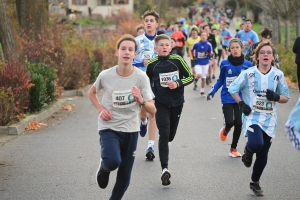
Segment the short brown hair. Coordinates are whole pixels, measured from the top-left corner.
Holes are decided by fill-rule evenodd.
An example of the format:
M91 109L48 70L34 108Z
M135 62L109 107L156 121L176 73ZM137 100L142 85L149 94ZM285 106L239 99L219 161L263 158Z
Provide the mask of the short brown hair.
M232 44L233 43L238 43L240 46L242 50L244 47L244 46L241 41L240 39L236 38L232 38L229 43L228 48L227 48L230 53L230 47ZM243 55L243 52L242 53Z
M249 21L252 25L252 20L248 18L244 21L246 22Z
M141 15L142 19L144 19L148 16L154 16L157 23L158 23L159 19L159 15L156 11L152 10L150 10L146 11L142 16Z
M266 46L270 46L271 47L274 59L277 57L276 56L276 50L273 44L269 41L263 41L259 43L257 47L256 47L254 51L254 55L252 57L256 64L258 65L259 63L257 59L259 56L259 51L260 51L262 47ZM272 66L276 65L275 64L274 60L271 63Z
M128 34L125 34L121 36L118 41L116 47L118 49L120 48L120 44L124 41L130 41L134 42L135 46L135 51L137 51L137 43L135 39L132 35Z
M166 39L170 41L171 43L171 39L168 35L164 34L159 34L161 35L156 36L154 40L156 46L160 40L162 40Z
M137 32L141 29L143 29L145 32L145 28L143 24L141 24L136 27L136 32Z

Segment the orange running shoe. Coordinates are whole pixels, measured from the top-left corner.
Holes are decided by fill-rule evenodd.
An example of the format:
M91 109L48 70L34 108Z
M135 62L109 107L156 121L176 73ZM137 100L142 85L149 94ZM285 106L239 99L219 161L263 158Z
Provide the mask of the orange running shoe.
M229 156L232 157L241 157L241 155L236 148L230 148L230 151Z
M230 130L228 131L225 130L225 126L223 126L220 131L219 134L221 142L222 141L226 141L226 140L228 136L228 132L229 134Z

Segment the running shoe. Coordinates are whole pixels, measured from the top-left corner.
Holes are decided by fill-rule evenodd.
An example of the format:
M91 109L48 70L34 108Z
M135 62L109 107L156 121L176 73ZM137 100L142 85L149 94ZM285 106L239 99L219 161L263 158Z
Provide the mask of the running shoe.
M154 151L153 147L149 147L146 151L146 159L150 161L153 161L154 157L155 159Z
M140 136L143 137L146 135L147 131L148 122L148 118L147 120L147 124L145 125L144 126L142 122L141 121L140 128Z
M170 172L166 169L164 170L163 170L161 178L162 181L162 185L165 186L170 185L171 182L170 181L171 176Z
M98 169L96 175L96 180L100 188L105 189L107 187L109 180L110 171L107 171L103 169L101 165L102 159L100 159L100 161Z
M212 78L213 79L215 79L215 75L213 73Z
M253 157L253 153L248 152L246 148L246 147L245 145L244 153L242 157L242 162L243 162L245 166L249 168L251 166Z
M230 151L229 156L231 157L235 157L233 158L237 157L241 157L241 155L236 148L230 148Z
M205 99L206 96L204 92L200 92L201 97L204 97Z
M259 183L259 182L255 183L250 183L250 188L253 192L255 196L264 196L263 191L260 186Z
M194 84L193 90L196 90L197 88L197 84Z
M223 126L220 131L219 134L220 140L222 141L226 141L226 140L228 136L228 132L229 134L230 130L228 131L225 130L225 126Z

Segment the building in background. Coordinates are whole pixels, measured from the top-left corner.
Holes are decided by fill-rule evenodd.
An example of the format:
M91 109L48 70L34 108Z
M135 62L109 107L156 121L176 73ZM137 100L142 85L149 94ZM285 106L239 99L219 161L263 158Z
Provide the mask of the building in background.
M77 13L81 13L82 16L100 15L103 17L110 16L115 13L122 9L126 10L128 12L133 12L134 0L68 0L68 9Z

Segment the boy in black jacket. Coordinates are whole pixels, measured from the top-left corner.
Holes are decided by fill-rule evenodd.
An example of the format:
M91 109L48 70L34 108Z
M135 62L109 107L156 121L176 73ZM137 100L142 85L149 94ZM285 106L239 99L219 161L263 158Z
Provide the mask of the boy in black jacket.
M155 49L158 53L158 57L151 59L148 63L146 73L148 75L151 85L152 90L155 96L155 105L157 110L156 117L156 121L159 132L159 153L162 170L162 174L161 178L163 186L169 185L171 175L168 169L169 143L174 139L182 110L184 101L184 86L185 86L193 82L194 78L191 70L182 57L174 54L170 54L171 48L171 38L163 33L155 38Z

